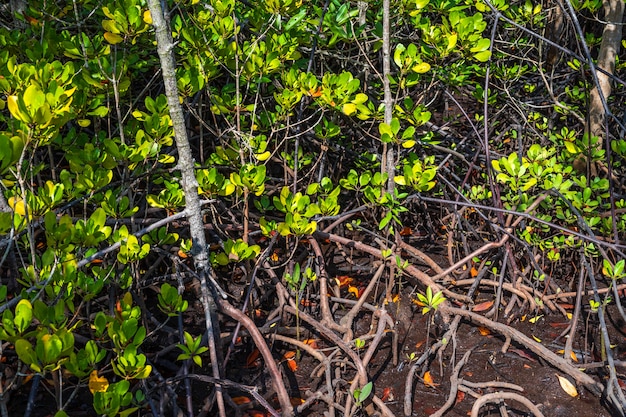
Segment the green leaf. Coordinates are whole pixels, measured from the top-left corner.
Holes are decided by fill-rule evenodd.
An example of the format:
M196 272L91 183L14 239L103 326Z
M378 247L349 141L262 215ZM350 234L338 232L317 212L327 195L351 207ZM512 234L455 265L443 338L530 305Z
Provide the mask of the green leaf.
M20 360L35 370L40 371L40 368L37 366L39 369L35 369L32 365L37 363L37 355L31 343L24 339L18 339L15 343L15 350Z
M27 299L23 299L18 302L15 310L15 314L14 323L16 328L19 333L22 333L31 325L33 313L33 309L31 303Z
M358 398L358 402L361 403L367 399L370 395L372 391L373 387L373 383L370 381L364 386L363 387L360 392Z

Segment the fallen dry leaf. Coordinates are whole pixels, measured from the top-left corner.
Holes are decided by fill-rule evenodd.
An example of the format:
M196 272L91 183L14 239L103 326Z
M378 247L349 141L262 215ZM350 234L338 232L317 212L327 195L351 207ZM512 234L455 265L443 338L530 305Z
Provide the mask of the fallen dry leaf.
M482 302L476 305L472 308L472 311L477 312L481 312L485 311L489 309L493 306L494 302L493 300L489 301Z
M290 401L291 405L295 407L300 405L304 403L305 401L304 399L297 397L290 397Z
M394 399L394 395L393 390L391 387L387 387L385 388L384 389L381 398L382 401L384 402L389 401L393 401Z
M298 367L296 361L293 359L288 359L286 362L288 367L289 367L292 372L294 372L296 371Z
M456 397L455 404L457 404L463 401L465 397L465 393L461 391L457 391Z
M578 393L576 388L568 379L557 374L556 375L562 388L566 393L572 397L577 397Z
M573 362L578 362L578 359L575 353L576 352L570 351L570 356ZM556 351L557 354L564 354L565 352L565 350L563 349Z
M348 292L351 293L353 293L356 298L358 299L360 295L360 291L359 290L356 286L350 285L348 288Z
M297 355L295 351L287 351L283 356L286 361L287 365L292 372L296 371L298 367L296 362L293 358Z
M351 277L347 276L339 276L335 277L335 279L336 282L339 287L344 287L349 285L355 280Z
M486 336L491 334L491 332L488 328L482 327L478 327L478 329L480 333L482 336Z
M423 377L424 383L426 386L433 387L433 388L439 386L439 384L434 383L433 379L430 373L430 371L426 371Z
M248 368L257 366L257 359L258 359L260 355L260 351L256 348L248 355L246 362L246 367Z
M315 349L319 349L319 345L317 343L317 339L307 339L303 340L303 343L308 345L312 348Z
M245 396L236 396L238 397L233 397L231 398L234 403L238 405L246 404L251 402L250 398L249 398Z
M406 226L400 231L400 235L403 236L411 236L413 233L412 229L410 227L406 227Z

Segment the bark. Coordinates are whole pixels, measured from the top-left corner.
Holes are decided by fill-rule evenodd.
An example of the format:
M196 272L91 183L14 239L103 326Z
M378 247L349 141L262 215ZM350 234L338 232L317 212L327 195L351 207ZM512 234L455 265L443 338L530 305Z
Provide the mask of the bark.
M561 0L556 0L550 11L548 19L549 24L546 30L546 38L558 44L563 35L565 27L564 23L565 23L564 15L565 15L564 7ZM546 64L549 69L553 69L556 65L560 57L561 53L559 49L553 45L550 45L547 52L546 59Z
M205 235L200 202L197 190L198 185L194 170L194 160L192 155L186 128L182 106L180 104L175 71L176 66L173 51L173 42L169 26L166 22L159 0L149 0L148 3L155 31L158 52L161 64L163 80L174 131L179 158L177 168L181 171L182 183L185 194L186 212L190 227L190 232L192 240L192 253L196 270L201 280L201 295L204 308L213 377L218 380L222 377L219 366L221 362L218 357L217 344L215 338L219 336L219 323L217 319L217 308L214 296L218 288L209 287L208 278L212 273L209 258L209 253ZM224 403L220 384L216 384L217 400L220 415L225 417Z
M624 13L624 0L604 0L603 2L605 15L604 20L606 24L604 28L597 62L596 66L613 75L615 68L615 61L621 44L622 36L622 24ZM588 127L584 130L591 136L596 136L601 139L596 146L601 149L605 140L609 139L605 137L606 113L606 103L612 91L611 80L608 74L597 72L598 83L591 92L590 97ZM591 164L587 160L587 165L591 171L591 175L597 175L597 167Z
M382 48L383 54L383 76L384 98L384 105L385 109L384 116L384 123L391 124L393 113L393 98L391 93L389 75L390 77L390 63L391 59L390 42L390 0L383 0L383 44ZM382 160L383 174L386 170L388 174L388 192L393 193L394 188L395 160L393 143L383 144L383 153Z

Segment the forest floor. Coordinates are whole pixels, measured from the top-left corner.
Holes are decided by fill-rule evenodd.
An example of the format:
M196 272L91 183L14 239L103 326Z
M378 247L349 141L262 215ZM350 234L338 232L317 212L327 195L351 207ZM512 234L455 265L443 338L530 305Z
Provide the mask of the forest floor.
M470 416L477 397L492 393L515 392L533 403L546 417L607 416L612 414L598 397L550 364L548 360L522 344L514 342L504 350L508 340L501 334L463 318L446 347L416 368L416 376L411 386L411 416L435 415L447 402L451 404L446 416ZM403 416L408 372L432 344L441 339L448 326L442 321L440 313L422 315L421 307L414 303L414 285L408 280L397 285L401 290L385 308L394 320L399 357L394 358L392 331L386 331L366 369L375 393L395 416ZM321 416L328 412L328 403L313 400L323 392L326 376L318 361L302 351L294 351L293 346L275 339L272 335L281 335L304 341L323 355L334 355L337 361L343 360L336 347L305 323L288 320L269 327L266 322L267 312L260 308L254 313L257 326L265 329L266 339L283 374L291 398L296 406L309 399L310 403L300 416ZM527 336L562 357L566 334L574 334L572 365L603 382L608 375L600 354L597 315L587 310L582 312L575 332L569 333L570 322L568 316L547 310L532 312L523 306L513 308L508 317L500 317L497 321L508 326L509 330ZM270 375L246 331L240 331L226 366L226 379L254 388L278 409ZM162 378L171 378L180 373L174 329L166 325L152 333L154 326L146 322L150 332L143 349ZM341 264L329 265L329 275L339 277L350 277L350 285L335 286L337 300L356 301L354 289L362 289L372 277L372 260L362 256ZM606 310L614 359L619 365L626 361L625 327L612 304ZM228 415L258 417L271 415L242 391L228 390L232 400ZM43 380L37 395L33 416L54 416L53 380ZM371 311L364 308L354 323L354 333L366 342L356 353L363 356L374 333ZM498 401L482 406L479 416L523 416L534 415L520 403L507 400L508 410L501 410ZM207 407L212 391L206 383L195 381L192 385L193 403L199 415L216 415L214 410ZM69 416L92 416L91 395L84 384L66 409ZM204 314L200 303L192 302L184 317L185 331L201 331ZM473 311L483 316L492 306L496 293L486 285L475 295ZM9 416L22 415L28 398L23 394L14 396L8 405ZM301 313L319 319L319 306L315 297L301 299ZM222 330L225 352L232 338L236 323L222 316ZM347 363L334 369L336 381L349 381L355 375ZM382 306L384 287L382 281L380 287L367 297L369 306ZM440 262L445 262L439 245L428 244L421 249ZM338 322L349 304L334 303L333 316ZM577 395L568 394L561 385L560 377L573 382ZM211 375L207 357L202 368L192 368L190 373ZM261 298L273 292L271 284L267 281L258 287ZM150 290L145 289L148 310L160 320L159 311L148 301ZM577 284L567 281L565 272L556 284L564 289ZM458 280L447 288L459 292L467 290L458 285L467 281ZM162 415L146 407L133 415ZM177 404L184 409L184 390L178 390ZM561 306L568 312L572 312L571 300L563 300ZM618 366L617 372L622 387L626 378ZM367 415L365 402L358 414ZM77 387L67 388L66 397ZM344 414L336 408L335 415ZM463 360L463 367L455 366Z

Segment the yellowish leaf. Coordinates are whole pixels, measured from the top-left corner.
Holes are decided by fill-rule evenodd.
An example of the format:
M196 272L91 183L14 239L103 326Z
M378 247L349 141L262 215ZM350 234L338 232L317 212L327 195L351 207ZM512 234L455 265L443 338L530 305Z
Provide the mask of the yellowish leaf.
M256 159L262 162L270 158L271 154L269 151L265 151L265 152L257 154L255 154Z
M568 379L557 374L556 375L562 388L566 393L572 397L577 397L578 393L576 388Z
M106 392L108 388L109 383L106 377L98 377L98 372L95 370L91 372L89 379L89 388L92 394L96 392Z
M150 10L146 10L143 14L143 19L145 23L152 25L153 23Z
M25 216L26 214L26 207L23 199L14 197L9 197L8 202L9 206L13 209L15 213L21 216Z
M357 109L355 104L353 103L345 103L342 110L344 114L348 115L346 116L351 116L355 114Z
M424 73L430 70L431 67L430 64L423 62L412 67L412 70L417 73Z
M536 342L541 343L542 341L541 339L533 335L532 336L532 337Z
M360 294L358 288L355 286L350 285L348 288L348 292L351 293L353 293L356 298L358 299Z
M123 41L123 37L119 35L109 32L105 32L104 35L105 40L109 43L113 45L117 44Z

